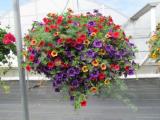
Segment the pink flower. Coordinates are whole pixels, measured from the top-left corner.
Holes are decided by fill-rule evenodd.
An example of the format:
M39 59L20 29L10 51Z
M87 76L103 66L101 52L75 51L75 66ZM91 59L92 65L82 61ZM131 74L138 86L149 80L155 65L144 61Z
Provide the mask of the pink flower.
M15 37L10 33L6 34L5 33L3 40L2 40L4 44L11 44L16 41Z

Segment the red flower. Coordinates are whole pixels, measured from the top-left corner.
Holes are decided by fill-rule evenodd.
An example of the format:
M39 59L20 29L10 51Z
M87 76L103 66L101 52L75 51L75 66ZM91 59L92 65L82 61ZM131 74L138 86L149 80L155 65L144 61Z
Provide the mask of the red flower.
M29 61L33 62L35 58L35 56L34 55L30 55L29 57Z
M38 46L41 47L45 45L45 41L42 40L39 44Z
M130 67L131 66L125 66L125 70L128 71Z
M63 43L63 39L58 39L57 42L59 44Z
M69 64L63 63L61 64L63 68L68 68L69 66Z
M113 24L113 20L112 17L109 17L109 25Z
M48 68L53 68L55 66L53 62L48 62L47 64Z
M4 44L11 44L16 41L15 37L10 33L6 34L5 33L3 40L2 40Z
M78 44L81 44L85 41L83 39L79 38L76 40L77 45Z
M114 68L117 72L120 68L120 66L119 65L115 65Z
M67 23L70 24L72 23L72 20L68 20Z
M125 41L129 42L129 39L127 38L125 38Z
M85 100L80 103L82 107L88 106L87 105L87 101Z
M47 25L45 28L45 32L50 32L50 29Z
M29 73L31 71L31 67L32 66L28 65L27 64L26 69Z
M66 43L68 44L72 43L73 40L71 38L67 38L69 39L66 39Z
M57 23L57 24L61 24L63 20L63 17L62 16L58 16Z
M54 47L54 46L52 43L48 43L49 48L50 47Z
M121 68L120 67L119 65L112 64L110 65L111 69L113 69L117 71Z
M56 58L54 61L55 66L60 66L62 64L62 60L60 58Z
M52 21L47 18L43 18L43 22L46 24L50 23Z
M53 29L57 29L57 26L52 24L51 26L50 24L50 28Z
M113 32L112 37L116 39L119 38L119 32Z
M30 40L31 40L31 38L28 34L27 36L26 34L25 39Z
M115 28L117 30L121 28L121 26L119 25L115 25L114 29Z
M104 80L106 76L104 73L100 73L98 76L99 81L100 80Z

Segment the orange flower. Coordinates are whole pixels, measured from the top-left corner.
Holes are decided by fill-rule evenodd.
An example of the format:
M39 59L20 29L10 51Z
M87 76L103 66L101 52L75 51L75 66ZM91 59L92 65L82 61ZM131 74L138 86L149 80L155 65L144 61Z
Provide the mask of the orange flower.
M97 67L99 64L98 60L93 60L92 63L93 66Z
M92 37L96 36L96 34L97 33L93 32L91 34Z
M55 57L59 54L57 52L53 50L51 53L52 58L53 57Z
M91 87L90 90L92 93L97 93L98 89L97 87Z
M56 32L53 34L56 38L59 34L59 32Z
M86 45L89 45L90 43L90 41L88 39L84 41L85 46Z
M103 62L101 65L101 68L102 70L106 70L106 66Z
M33 45L33 46L37 44L35 43L37 43L35 39L32 39L31 41L31 45Z

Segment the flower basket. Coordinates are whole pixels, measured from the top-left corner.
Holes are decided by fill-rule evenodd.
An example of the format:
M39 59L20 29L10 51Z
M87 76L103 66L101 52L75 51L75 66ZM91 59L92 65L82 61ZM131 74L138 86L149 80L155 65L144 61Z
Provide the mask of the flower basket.
M108 95L112 94L115 89L115 85L118 88L123 89L124 81L118 78L123 75L125 76L134 74L135 69L137 65L134 61L136 48L134 44L130 43L129 39L119 25L115 25L111 17L106 17L101 14L96 10L92 13L81 14L76 16L70 8L67 12L61 15L50 13L44 18L42 22L35 21L32 26L28 34L24 37L25 45L28 49L24 53L26 60L24 65L28 71L35 71L36 73L43 74L47 77L53 81L53 85L56 92L67 91L70 98L74 103L75 109L87 105L87 95L91 94L94 95L100 95L104 93Z
M3 66L4 64L7 65L8 69L4 70L1 68L0 73L0 87L2 87L6 93L7 92L9 91L9 87L5 82L1 81L1 76L3 73L3 75L10 69L11 65L12 60L11 62L10 60L11 56L10 55L11 52L12 54L16 55L16 51L15 38L11 33L7 33L6 29L4 29L0 27L0 67L4 67Z
M150 59L151 57L154 61L155 60L156 63L160 61L160 24L158 24L156 30L156 31L150 39L148 43L149 43L150 47Z

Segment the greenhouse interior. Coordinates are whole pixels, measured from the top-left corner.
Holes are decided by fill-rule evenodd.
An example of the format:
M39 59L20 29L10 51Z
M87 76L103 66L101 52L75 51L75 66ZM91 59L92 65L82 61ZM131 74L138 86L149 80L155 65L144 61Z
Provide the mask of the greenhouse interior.
M160 0L70 0L0 0L0 91L0 120L160 120L160 11Z

